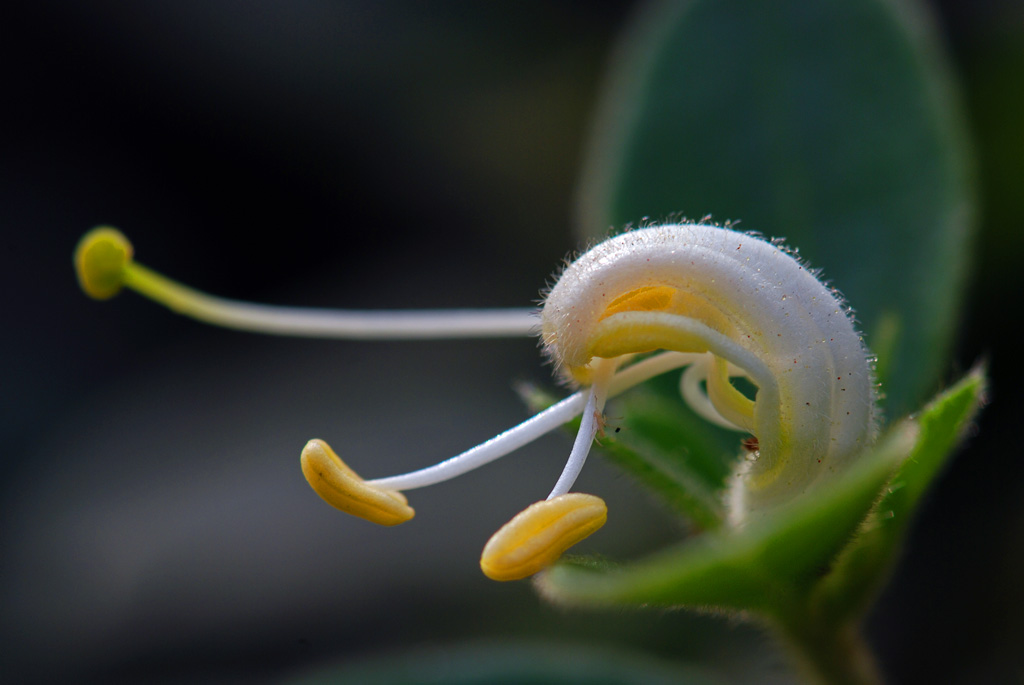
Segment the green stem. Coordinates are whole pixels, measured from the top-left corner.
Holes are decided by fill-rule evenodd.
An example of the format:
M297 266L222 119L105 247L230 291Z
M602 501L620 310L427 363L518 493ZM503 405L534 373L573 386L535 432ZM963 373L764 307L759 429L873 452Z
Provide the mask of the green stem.
M861 634L857 625L852 623L843 623L837 626L830 622L817 620L810 611L794 611L784 615L776 615L771 625L776 628L804 676L811 682L832 685L878 685L884 681L871 651Z

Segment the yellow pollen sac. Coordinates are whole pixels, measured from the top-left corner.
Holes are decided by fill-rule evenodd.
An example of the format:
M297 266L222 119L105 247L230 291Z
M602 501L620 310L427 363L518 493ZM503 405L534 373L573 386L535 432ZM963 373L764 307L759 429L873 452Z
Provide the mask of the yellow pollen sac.
M669 307L676 292L674 288L666 286L647 286L631 291L619 296L612 301L598 320L602 320L622 311L662 311Z
M318 439L308 441L301 454L301 466L304 475L315 492L330 505L344 512L384 526L393 526L412 519L415 513L400 492L378 488L368 484L340 459L327 443Z
M132 245L122 233L111 227L98 227L88 232L79 242L74 253L75 267L80 286L87 295L95 299L107 299L117 294L123 285L125 268L131 263L133 252Z
M480 561L481 568L486 576L497 581L519 580L542 570L556 561L565 550L584 539L602 527L607 520L607 507L601 498L583 493L567 493L551 499L534 503L517 515L494 534L485 546Z

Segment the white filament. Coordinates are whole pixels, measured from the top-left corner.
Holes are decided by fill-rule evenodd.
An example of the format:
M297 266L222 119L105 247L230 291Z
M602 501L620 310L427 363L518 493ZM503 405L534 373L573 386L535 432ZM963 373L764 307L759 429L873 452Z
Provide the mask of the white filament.
M491 462L533 441L578 416L583 410L587 396L581 392L577 392L518 425L458 455L429 467L401 475L367 481L368 484L388 490L408 490L428 486L451 479Z
M370 485L389 490L409 490L428 486L449 480L498 459L531 442L578 416L584 411L593 393L592 389L575 393L510 429L462 453L432 466L400 475L366 481ZM607 383L607 397L613 397L651 378L699 360L702 355L671 352L665 352L636 363L611 376ZM586 458L586 451L581 458L570 455L570 462L578 473ZM576 442L585 441L587 451L595 435L591 432L589 438L578 438ZM587 412L596 422L597 398L592 404L595 410Z
M139 264L133 264L124 276L126 284L176 312L218 326L267 334L321 338L362 339L438 339L516 337L532 335L539 327L537 311L527 308L497 309L365 311L353 310L334 310L266 305L239 301L210 295L173 281Z
M747 428L738 425L723 416L716 407L705 390L701 388L701 383L707 380L714 360L714 355L709 353L702 356L701 360L690 365L681 376L679 385L680 393L689 406L700 416L709 422L728 430L746 433L750 432ZM730 362L728 368L728 377L750 377L748 373Z
M568 493L575 482L588 456L596 435L601 426L601 417L607 397L608 385L617 364L614 360L596 360L594 378L588 394L588 399L583 412L581 424L565 467L547 500Z
M386 311L330 310L308 308L282 307L241 302L211 297L189 312L195 318L212 322L220 326L268 334L321 338L364 339L441 339L527 336L535 332L540 324L534 309L400 310Z
M682 373L680 380L680 393L689 406L700 416L706 420L725 429L742 432L748 432L743 428L738 426L722 416L714 406L708 396L700 387L700 383L706 379L709 371L710 359L706 357L700 361L693 364Z

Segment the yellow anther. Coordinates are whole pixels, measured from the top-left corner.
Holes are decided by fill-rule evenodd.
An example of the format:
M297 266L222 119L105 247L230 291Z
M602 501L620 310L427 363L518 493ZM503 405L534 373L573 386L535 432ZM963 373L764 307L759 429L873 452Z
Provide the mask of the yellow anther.
M393 526L409 520L414 517L415 511L408 506L406 498L398 491L386 490L368 484L340 459L328 444L321 440L315 439L309 441L302 451L301 464L303 473L315 492L330 505L342 511L384 526Z
M598 320L602 320L622 311L661 311L666 309L671 303L676 290L667 286L647 286L631 291L619 296L612 301Z
M107 299L118 293L124 283L125 267L131 262L133 252L132 245L122 233L111 227L98 227L88 232L79 242L74 253L76 273L81 287L86 294L95 299Z
M542 570L556 561L565 550L584 539L602 527L607 520L607 507L601 498L589 494L569 493L548 500L536 502L517 515L490 538L483 551L480 563L484 574L493 580L506 581L522 579Z

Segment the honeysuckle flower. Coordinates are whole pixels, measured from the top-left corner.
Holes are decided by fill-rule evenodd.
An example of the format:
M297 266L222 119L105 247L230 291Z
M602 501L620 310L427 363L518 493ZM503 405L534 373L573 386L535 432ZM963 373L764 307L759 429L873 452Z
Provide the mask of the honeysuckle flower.
M659 349L704 355L682 375L682 395L700 414L717 424L753 434L759 447L740 467L730 490L729 513L732 523L741 524L751 514L786 501L838 473L871 442L875 433L875 391L869 354L836 290L828 287L792 253L755 235L704 225L668 225L627 232L598 245L567 267L547 297L543 310L544 347L565 375L584 383L592 377L595 361ZM744 375L758 388L754 398L747 398L729 382L730 376ZM706 397L699 392L699 382L706 381Z
M301 469L314 491L335 508L382 525L399 525L415 516L403 492L445 481L489 463L580 416L580 426L564 470L546 499L530 505L492 536L482 552L481 569L494 580L516 580L539 572L604 524L608 510L599 496L570 492L601 428L606 400L656 376L685 367L679 383L683 398L702 418L752 437L724 496L729 525L737 526L839 475L875 436L875 395L869 357L848 311L834 289L828 288L794 254L758 236L705 224L674 224L635 229L603 242L568 265L546 297L539 318L532 309L444 311L359 312L285 308L232 301L203 294L164 277L135 262L129 241L114 228L100 227L85 235L76 250L75 263L81 287L92 297L105 300L126 286L178 312L215 325L273 334L368 339L518 336L541 333L543 347L564 380L581 389L498 436L440 463L405 474L366 481L340 459L324 440L310 440L301 452ZM743 376L757 388L752 397L742 393L729 379Z

